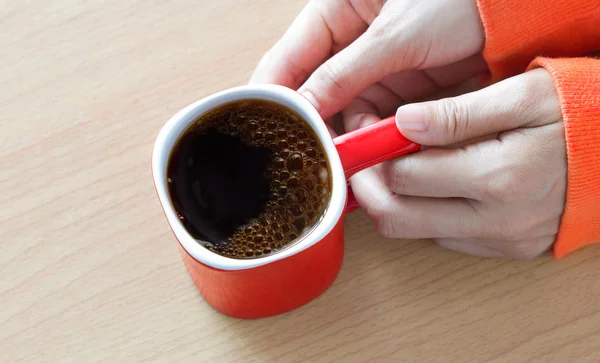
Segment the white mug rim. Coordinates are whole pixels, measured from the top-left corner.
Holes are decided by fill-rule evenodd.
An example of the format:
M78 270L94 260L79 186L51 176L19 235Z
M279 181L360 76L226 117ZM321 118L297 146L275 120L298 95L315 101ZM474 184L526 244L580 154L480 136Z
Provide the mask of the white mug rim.
M224 270L240 270L254 268L287 258L305 250L325 238L333 229L343 216L347 197L347 183L342 165L334 143L324 122L310 102L298 93L286 87L275 85L266 84L262 85L245 85L224 90L203 98L189 105L178 112L167 121L160 131L155 142L152 157L152 174L157 194L169 224L178 241L188 254L201 263L214 268ZM325 213L319 223L306 235L288 247L271 255L249 259L236 259L223 256L211 251L202 245L189 234L177 216L170 199L167 187L167 164L172 149L183 132L201 115L223 104L242 99L261 99L276 102L292 109L307 121L319 138L326 152L331 172L332 190L330 201Z

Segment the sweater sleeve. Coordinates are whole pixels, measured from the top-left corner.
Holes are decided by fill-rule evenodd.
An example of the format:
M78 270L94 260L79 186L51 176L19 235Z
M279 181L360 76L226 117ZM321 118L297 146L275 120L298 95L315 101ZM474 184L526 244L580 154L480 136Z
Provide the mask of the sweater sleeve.
M538 56L553 57L571 57L584 55L600 49L600 0L477 0L486 35L486 42L483 54L490 68L493 82L524 72L530 62Z
M572 251L590 244L600 242L600 59L587 58L559 59L538 58L530 64L529 69L543 67L552 75L561 104L567 149L567 189L566 202L557 238L554 247L554 256L560 258Z

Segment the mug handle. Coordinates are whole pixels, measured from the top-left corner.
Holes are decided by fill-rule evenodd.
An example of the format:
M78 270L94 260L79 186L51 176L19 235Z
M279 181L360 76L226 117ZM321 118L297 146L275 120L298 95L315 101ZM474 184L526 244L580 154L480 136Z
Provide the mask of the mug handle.
M340 158L345 174L347 180L356 173L362 170L377 164L397 157L406 154L415 152L421 150L421 145L410 140L400 133L396 125L395 116L391 116L378 122L337 137L333 140ZM348 204L346 209L346 213L350 213L360 208L349 185L348 187Z

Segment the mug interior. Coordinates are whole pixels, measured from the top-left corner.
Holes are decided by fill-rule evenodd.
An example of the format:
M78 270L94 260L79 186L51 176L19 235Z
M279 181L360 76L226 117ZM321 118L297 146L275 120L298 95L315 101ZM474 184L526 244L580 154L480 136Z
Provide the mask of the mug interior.
M318 113L309 101L296 92L286 87L275 85L248 85L225 90L207 97L188 106L177 113L163 126L155 142L152 159L152 173L158 196L168 221L176 237L184 249L196 260L206 265L223 270L238 270L259 266L291 256L313 245L325 237L335 226L343 214L345 208L347 187L342 165L334 144L326 126ZM167 184L167 170L170 154L180 137L189 126L205 113L224 104L243 99L259 99L271 101L290 108L300 115L311 127L323 145L331 173L331 192L329 202L321 219L309 232L279 251L269 255L248 259L238 259L226 257L209 250L189 234L177 216L169 195Z

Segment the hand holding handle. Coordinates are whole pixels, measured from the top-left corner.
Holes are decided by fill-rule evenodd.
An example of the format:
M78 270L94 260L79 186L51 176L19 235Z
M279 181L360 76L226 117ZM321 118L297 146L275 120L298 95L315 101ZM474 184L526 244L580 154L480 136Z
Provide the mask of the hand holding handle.
M415 152L421 150L421 145L409 140L401 134L396 125L394 116L392 116L368 126L348 133L335 138L334 141L345 172L346 178L348 179L357 172L377 164L405 154ZM347 213L351 212L358 209L358 205L350 188L349 187Z
M420 150L421 145L407 139L398 129L395 122L395 117L392 116L363 128L361 128L335 138L334 141L345 172L347 179L356 173L366 168L402 155Z

